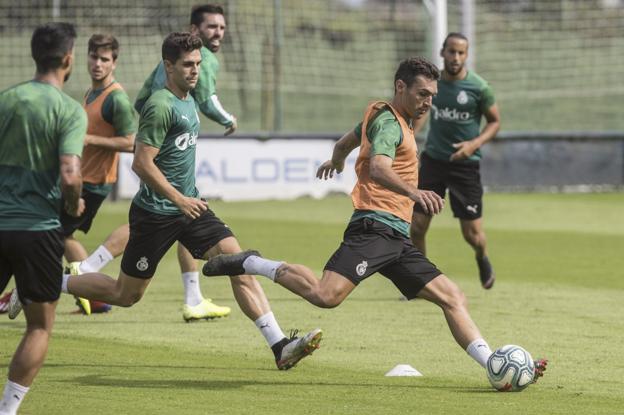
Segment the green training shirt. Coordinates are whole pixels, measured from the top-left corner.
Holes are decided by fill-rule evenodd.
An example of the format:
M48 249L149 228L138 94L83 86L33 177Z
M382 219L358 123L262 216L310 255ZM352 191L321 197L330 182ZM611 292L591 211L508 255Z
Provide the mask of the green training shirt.
M370 156L379 155L385 155L393 159L395 158L396 148L402 143L402 131L398 121L390 109L386 107L379 110L372 118L367 126L367 136L371 145ZM403 220L388 212L369 210L356 210L351 217L350 222L362 219L368 217L385 224L398 231L409 238L409 224ZM362 131L362 123L360 122L354 129L356 136L361 137Z
M137 123L135 113L127 93L122 89L118 89L113 91L107 96L102 105L101 115L103 119L114 127L116 136L125 136L136 133L137 129ZM111 192L114 184L95 184L84 182L83 189L91 193L106 196ZM95 100L108 86L107 87L89 91L85 101L89 104Z
M199 193L195 186L195 163L196 143L199 132L200 124L194 100L190 94L183 100L178 98L169 90L165 88L155 92L148 100L144 106L139 121L139 128L136 140L160 150L154 161L169 183L181 193L188 197L197 197ZM142 181L139 190L132 202L144 209L158 214L169 215L178 215L182 213L176 205L168 199L157 193Z
M59 89L49 84L32 80L19 84L0 93L0 230L22 230L37 231L54 229L60 226L59 215L61 207L61 196L59 176L60 155L81 155L87 127L87 117L81 105Z
M198 81L195 88L191 92L201 112L207 117L225 127L230 127L233 123L231 115L224 111L218 102L214 102L211 97L216 95L216 78L219 71L219 63L215 54L205 47L201 47L201 54L202 61L200 65L200 71ZM164 88L166 84L166 74L163 61L161 61L152 72L142 87L138 94L135 104L135 108L140 114L143 107L149 98L154 92Z
M427 155L438 160L449 161L451 155L456 151L453 144L473 139L480 134L480 126L483 113L495 103L493 91L485 80L472 71L468 71L467 75L463 80L453 81L438 80L438 94L433 97L430 120L430 127L425 147ZM469 159L475 161L481 159L481 153L478 149Z

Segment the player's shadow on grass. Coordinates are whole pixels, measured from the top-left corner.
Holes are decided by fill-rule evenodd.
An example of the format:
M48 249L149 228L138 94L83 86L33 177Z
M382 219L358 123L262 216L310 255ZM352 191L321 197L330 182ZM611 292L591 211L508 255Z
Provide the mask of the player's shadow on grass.
M229 390L252 386L258 387L293 386L303 387L308 386L316 388L325 386L330 388L341 387L370 389L371 388L400 388L408 390L413 389L427 390L428 389L453 391L463 393L490 393L492 389L480 387L463 387L446 385L379 383L353 383L351 379L347 379L343 382L329 381L331 382L316 381L312 382L274 381L261 380L257 379L247 380L213 379L206 380L172 379L122 379L110 377L103 375L93 375L76 377L64 382L73 383L78 383L84 386L132 388L165 389L169 390L173 389L222 390Z

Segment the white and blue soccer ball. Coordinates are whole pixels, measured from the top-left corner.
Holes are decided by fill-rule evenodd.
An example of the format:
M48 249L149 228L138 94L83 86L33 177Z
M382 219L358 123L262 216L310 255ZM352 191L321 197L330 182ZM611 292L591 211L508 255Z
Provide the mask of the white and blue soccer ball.
M496 390L501 391L509 391L518 392L523 390L531 384L535 373L535 365L532 357L528 351L521 347L516 345L506 345L494 351L488 359L486 368L489 381Z

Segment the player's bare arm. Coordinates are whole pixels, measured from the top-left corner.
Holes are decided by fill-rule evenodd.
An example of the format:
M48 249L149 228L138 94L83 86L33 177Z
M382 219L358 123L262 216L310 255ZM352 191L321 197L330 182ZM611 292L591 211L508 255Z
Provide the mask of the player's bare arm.
M392 168L393 159L385 155L374 155L370 160L369 174L372 180L389 190L402 195L407 196L415 202L421 205L426 214L438 214L444 206L444 200L433 191L424 190L420 190L414 185L405 182Z
M477 150L495 137L500 128L500 116L497 104L494 104L483 113L486 120L486 124L480 135L471 140L453 144L457 151L451 155L450 161L454 161L466 159L473 155Z
M65 204L64 208L68 214L77 217L83 213L84 209L84 200L80 197L82 189L81 160L78 155L60 155L60 177L62 198L63 198Z
M318 168L316 176L317 178L326 180L333 177L335 173L341 173L344 168L344 163L348 155L356 148L360 145L360 138L356 135L354 130L352 129L341 137L336 143L333 150L332 158L326 161Z
M104 137L96 135L88 134L85 137L84 142L85 146L90 145L96 146L104 149L116 151L121 152L125 152L132 153L134 150L135 134L131 134L124 136Z
M184 196L168 182L166 178L154 162L154 159L160 151L159 149L137 141L132 167L133 171L151 188L171 201L181 210L184 215L194 219L200 216L208 207L206 202L199 199Z

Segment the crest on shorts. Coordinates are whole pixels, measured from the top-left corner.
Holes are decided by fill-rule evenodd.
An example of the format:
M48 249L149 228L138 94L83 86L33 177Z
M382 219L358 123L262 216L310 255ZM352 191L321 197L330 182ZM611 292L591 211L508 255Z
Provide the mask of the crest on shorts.
M462 105L466 104L468 101L468 97L467 93L463 90L459 92L459 93L457 96L457 102Z
M364 260L359 264L356 266L356 271L357 275L361 277L362 276L364 275L367 269L368 265L367 261Z
M145 271L147 270L149 266L148 261L146 257L141 257L137 263L136 264L136 268L140 271Z

